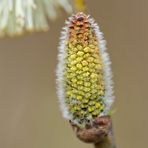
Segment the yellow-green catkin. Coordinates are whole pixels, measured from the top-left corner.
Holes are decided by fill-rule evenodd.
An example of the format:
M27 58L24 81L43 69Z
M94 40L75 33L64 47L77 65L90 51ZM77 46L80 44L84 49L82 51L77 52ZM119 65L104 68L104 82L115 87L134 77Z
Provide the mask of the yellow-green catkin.
M96 25L88 16L80 12L70 17L68 22L66 22L65 35L63 33L63 37L60 48L59 62L57 74L59 90L58 91L61 104L65 117L72 121L81 127L85 127L87 125L92 125L95 120L96 116L106 115L109 108L112 102L111 94L112 96L111 79L111 75L108 56L103 46L104 44L102 37Z

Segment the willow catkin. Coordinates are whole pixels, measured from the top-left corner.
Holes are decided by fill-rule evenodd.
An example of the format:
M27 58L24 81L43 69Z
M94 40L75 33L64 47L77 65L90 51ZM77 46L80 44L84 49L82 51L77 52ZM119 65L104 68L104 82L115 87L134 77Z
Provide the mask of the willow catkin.
M112 92L112 82L111 78L112 76L110 68L110 63L108 55L106 52L105 43L103 39L102 34L99 30L98 24L95 24L93 19L81 12L80 12L70 17L68 21L67 21L61 36L61 40L59 50L59 61L57 69L57 77L58 93L62 111L65 118L66 118L77 124L80 127L84 127L87 125L93 125L94 121L97 116L107 115L110 110L111 105L113 101Z

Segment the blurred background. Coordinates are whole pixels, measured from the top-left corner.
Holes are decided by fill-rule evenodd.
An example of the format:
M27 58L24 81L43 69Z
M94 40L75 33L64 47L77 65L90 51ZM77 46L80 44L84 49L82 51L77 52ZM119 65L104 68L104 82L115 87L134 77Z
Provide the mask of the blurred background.
M55 73L57 61L57 48L61 29L64 25L64 20L68 17L64 12L63 15L56 21L50 24L50 31L46 33L40 33L28 34L18 38L4 38L0 39L0 147L3 148L81 148L92 148L92 145L81 143L75 136L68 122L63 119L60 111L56 92L55 77ZM147 115L148 109L148 93L147 88L148 82L147 78L148 74L148 20L147 16L148 12L148 0L87 0L88 12L98 22L107 42L108 51L112 61L112 67L114 75L116 101L114 105L116 112L113 116L114 127L115 131L116 141L118 148L131 148L148 147L147 141L148 125L148 119Z

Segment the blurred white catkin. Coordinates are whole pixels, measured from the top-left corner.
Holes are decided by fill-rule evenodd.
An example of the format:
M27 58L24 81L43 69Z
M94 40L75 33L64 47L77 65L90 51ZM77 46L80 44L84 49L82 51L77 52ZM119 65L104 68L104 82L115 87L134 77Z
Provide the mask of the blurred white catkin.
M71 13L72 11L72 7L70 3L71 0L1 0L0 3L0 36L4 36L6 35L10 36L19 35L25 32L26 31L44 31L48 30L49 26L48 20L52 20L56 18L58 14L58 10L60 7L64 9L67 13Z

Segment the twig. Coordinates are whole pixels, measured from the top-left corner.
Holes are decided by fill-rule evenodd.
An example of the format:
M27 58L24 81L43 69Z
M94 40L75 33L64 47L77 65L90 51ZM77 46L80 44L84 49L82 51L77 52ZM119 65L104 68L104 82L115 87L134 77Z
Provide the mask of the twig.
M114 140L113 132L112 125L111 126L108 134L101 142L94 144L95 146L95 148L116 148Z
M86 5L85 0L74 0L75 11L77 12L82 11L84 12L86 9Z
M95 147L96 148L116 148L114 141L112 125L112 121L110 116L100 116L102 117L97 117L93 126L90 127L90 126L84 128L80 128L75 124L74 124L71 122L70 122L77 137L82 141L88 143L93 143Z

